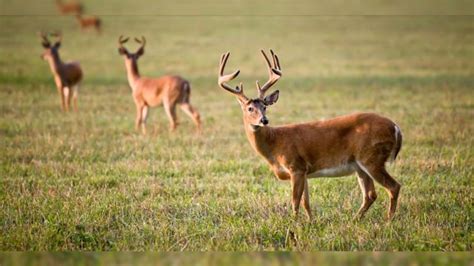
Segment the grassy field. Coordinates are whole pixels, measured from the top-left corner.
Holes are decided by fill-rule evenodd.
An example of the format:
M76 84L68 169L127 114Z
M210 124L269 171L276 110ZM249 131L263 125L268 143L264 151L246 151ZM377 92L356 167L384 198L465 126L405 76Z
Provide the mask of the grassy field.
M0 0L3 11L0 22L0 250L158 250L162 251L351 250L412 250L473 251L474 57L474 28L472 16L337 16L259 15L246 0L240 8L248 13L233 13L218 4L215 8L233 16L209 15L149 15L144 1L129 3L110 1L110 10L95 1L86 1L88 13L103 13L104 32L100 37L92 32L81 33L72 17L51 16L55 11L51 1L33 1L27 10L18 11L27 1ZM280 89L280 101L268 111L271 124L276 125L331 117L357 111L374 111L390 117L400 125L404 134L404 145L397 161L388 168L403 186L396 219L389 223L385 219L388 197L381 187L377 185L378 198L364 220L353 223L352 218L361 203L361 195L356 177L312 179L309 184L314 219L309 222L302 215L297 222L291 216L289 183L276 180L263 160L254 153L244 135L240 109L235 99L215 85L219 55L229 49L232 53L227 69L239 68L248 94L256 95L253 86L255 79L266 80L266 70L259 52L260 48L274 48L280 56L284 75L276 87ZM134 106L127 83L124 64L117 52L117 39L120 34L148 37L146 51L139 64L142 75L157 76L168 73L180 73L192 83L192 103L201 111L204 133L196 136L192 122L179 111L181 124L175 134L169 134L163 108L152 109L148 123L149 135L143 136L134 131ZM38 58L42 51L36 32L40 30L60 29L64 35L61 55L64 60L80 60L85 74L79 97L80 112L64 114L60 110L59 100L47 63ZM295 240L286 239L288 230L294 232Z

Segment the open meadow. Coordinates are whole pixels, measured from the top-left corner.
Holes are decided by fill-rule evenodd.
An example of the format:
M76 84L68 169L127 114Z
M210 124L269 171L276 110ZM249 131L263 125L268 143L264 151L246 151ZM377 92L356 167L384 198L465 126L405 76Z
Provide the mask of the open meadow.
M167 251L350 250L473 251L474 100L474 25L472 16L322 16L274 15L263 3L253 9L250 1L244 1L235 13L220 5L214 6L216 15L196 15L188 5L181 14L174 15L177 7L147 9L144 1L85 1L87 13L103 15L103 32L99 35L91 31L82 32L73 17L58 16L53 1L0 0L0 133L0 250L152 250ZM359 111L372 111L394 119L403 130L404 142L398 159L387 168L402 185L398 210L393 221L387 223L386 210L389 198L382 187L376 184L378 198L363 220L353 221L362 199L356 176L312 179L309 183L313 219L308 222L301 209L297 222L291 215L291 183L277 180L264 160L253 151L245 136L240 108L235 98L216 86L220 53L231 51L227 72L239 68L247 94L256 96L255 80L266 81L267 75L264 62L259 52L262 48L275 50L280 57L283 75L275 87L280 90L280 100L267 111L271 126L327 118ZM168 133L168 122L162 107L151 109L148 121L148 135L144 136L134 130L135 109L127 79L123 60L117 52L117 38L121 35L147 37L145 53L139 61L140 73L145 76L180 74L192 83L191 101L201 113L203 132L197 135L191 120L178 109L179 124L176 133ZM39 57L43 50L36 34L40 30L59 30L64 34L60 52L62 59L80 61L85 74L79 93L79 112L63 113L49 66ZM132 43L128 45L134 51L139 44ZM258 16L260 8L266 15Z

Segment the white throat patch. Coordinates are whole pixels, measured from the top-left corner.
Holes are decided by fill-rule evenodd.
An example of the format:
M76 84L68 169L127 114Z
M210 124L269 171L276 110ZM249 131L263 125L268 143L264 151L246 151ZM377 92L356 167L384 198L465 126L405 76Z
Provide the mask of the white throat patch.
M261 126L249 124L248 126L250 130L250 131L255 132L260 129Z

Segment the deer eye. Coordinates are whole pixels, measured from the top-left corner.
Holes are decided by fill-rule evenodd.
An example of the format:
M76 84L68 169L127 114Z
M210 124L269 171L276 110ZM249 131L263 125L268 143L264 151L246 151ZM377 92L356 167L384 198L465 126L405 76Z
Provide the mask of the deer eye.
M248 111L251 112L253 112L254 108L253 110L253 107L248 107Z
M266 111L266 106L263 106L263 110Z

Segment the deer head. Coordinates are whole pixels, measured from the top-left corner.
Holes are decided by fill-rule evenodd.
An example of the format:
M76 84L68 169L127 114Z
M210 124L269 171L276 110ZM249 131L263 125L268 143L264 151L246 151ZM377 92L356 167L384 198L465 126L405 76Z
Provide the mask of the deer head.
M242 83L234 89L226 83L239 75L240 69L230 74L224 75L224 69L230 55L229 51L221 56L219 68L219 74L218 83L220 87L236 96L243 112L244 122L247 125L254 131L269 124L269 120L266 116L266 108L271 105L277 102L279 95L279 90L276 90L269 95L265 96L266 91L276 83L282 74L279 60L276 54L270 49L272 60L271 62L263 50L260 50L266 62L269 77L263 86L260 86L258 81L256 81L256 86L258 94L258 98L249 98L244 94L243 85Z
M125 56L126 60L128 60L137 61L144 53L144 48L146 43L146 39L142 36L141 40L135 37L135 41L141 45L135 53L130 53L127 48L126 49L123 45L129 40L128 36L126 39L122 36L120 36L118 42L119 46L118 51L120 55Z
M40 32L39 35L41 39L41 43L44 49L44 51L41 55L40 57L45 60L53 59L53 58L58 56L58 51L61 45L62 38L62 34L59 32L55 32L50 34L51 36L56 38L56 40L53 45L48 38L47 34L43 33L45 32Z

